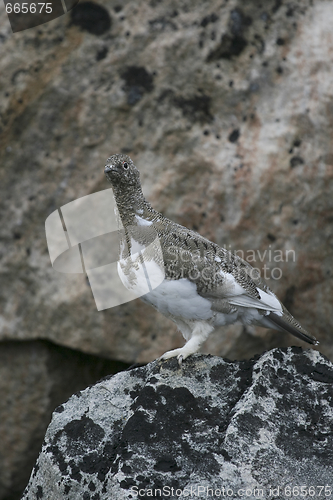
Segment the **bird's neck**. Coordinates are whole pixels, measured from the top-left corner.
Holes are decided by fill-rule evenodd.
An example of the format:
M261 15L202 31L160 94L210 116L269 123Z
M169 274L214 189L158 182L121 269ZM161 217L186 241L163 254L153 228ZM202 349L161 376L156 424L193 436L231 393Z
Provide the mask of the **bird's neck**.
M134 191L136 192L120 190L113 188L114 195L118 210L122 223L125 227L128 225L137 225L137 217L149 220L153 220L157 213L151 206L144 197L141 188Z

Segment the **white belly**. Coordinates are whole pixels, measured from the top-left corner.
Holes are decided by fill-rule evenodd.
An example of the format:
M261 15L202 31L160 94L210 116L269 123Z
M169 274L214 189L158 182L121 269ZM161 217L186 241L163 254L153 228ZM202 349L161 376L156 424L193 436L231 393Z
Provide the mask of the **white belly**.
M198 321L205 321L215 327L233 324L239 322L245 324L257 324L261 322L262 317L256 308L248 307L237 307L237 311L229 314L212 311L210 301L200 296L197 292L195 283L184 278L179 280L169 280L165 279L158 287L141 297L143 301L151 305L164 315L172 319L179 325L178 319L189 325L189 322Z
M163 314L168 317L179 318L187 320L209 320L213 318L213 314L210 301L200 296L197 292L195 284L185 278L177 280L169 280L165 279L159 286L150 292L142 296L141 299L152 305Z

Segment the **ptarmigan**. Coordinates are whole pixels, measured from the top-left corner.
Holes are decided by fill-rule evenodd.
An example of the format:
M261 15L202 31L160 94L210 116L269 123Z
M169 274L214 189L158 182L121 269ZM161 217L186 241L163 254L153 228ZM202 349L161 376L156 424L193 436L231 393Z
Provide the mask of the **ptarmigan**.
M145 199L142 192L139 172L128 155L116 154L108 158L105 168L106 177L111 182L119 214L126 234L127 228L131 228L131 237L127 239L133 243L133 227L143 231L145 227L152 227L158 236L163 257L164 271L164 279L158 287L141 297L146 302L150 304L167 317L174 321L186 340L184 347L166 352L160 359L177 357L179 364L190 355L197 351L215 327L240 322L245 325L253 324L291 333L298 338L311 344L318 344L315 338L306 331L293 317L261 278L248 263L239 257L205 238L195 232L168 219L153 209Z

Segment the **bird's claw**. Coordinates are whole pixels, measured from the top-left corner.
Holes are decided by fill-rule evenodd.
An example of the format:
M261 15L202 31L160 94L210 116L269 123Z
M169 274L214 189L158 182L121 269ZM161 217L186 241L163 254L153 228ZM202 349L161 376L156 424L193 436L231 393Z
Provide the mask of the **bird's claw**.
M185 359L183 355L184 354L179 353L177 356L177 353L172 351L171 351L164 353L162 356L157 359L160 361L164 361L171 358L172 357L177 357L179 367L181 368L182 366L183 360ZM175 351L179 350L177 349L178 350L173 350Z

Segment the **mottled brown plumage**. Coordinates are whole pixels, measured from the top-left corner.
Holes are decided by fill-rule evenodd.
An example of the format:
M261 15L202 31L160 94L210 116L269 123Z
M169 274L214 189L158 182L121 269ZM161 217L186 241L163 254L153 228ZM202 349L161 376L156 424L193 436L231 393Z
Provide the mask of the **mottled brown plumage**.
M143 246L147 245L152 231L158 235L163 255L165 281L153 295L148 294L142 298L153 305L163 313L174 320L188 341L184 348L175 350L165 354L165 358L177 355L180 361L196 350L216 325L232 323L234 318L245 323L252 323L286 331L311 344L318 343L293 317L279 301L257 272L243 259L203 237L197 233L168 219L153 209L145 199L142 192L139 172L128 155L117 154L109 157L105 169L106 176L112 185L120 217L125 230L125 236L129 250L132 241L137 241ZM193 305L182 302L184 308L175 314L175 301L186 299L185 287L190 293ZM189 345L191 337L197 337L196 341ZM198 312L195 311L194 304L198 304ZM200 307L203 312L200 319ZM168 303L168 293L171 297ZM188 344L190 349L185 349Z

